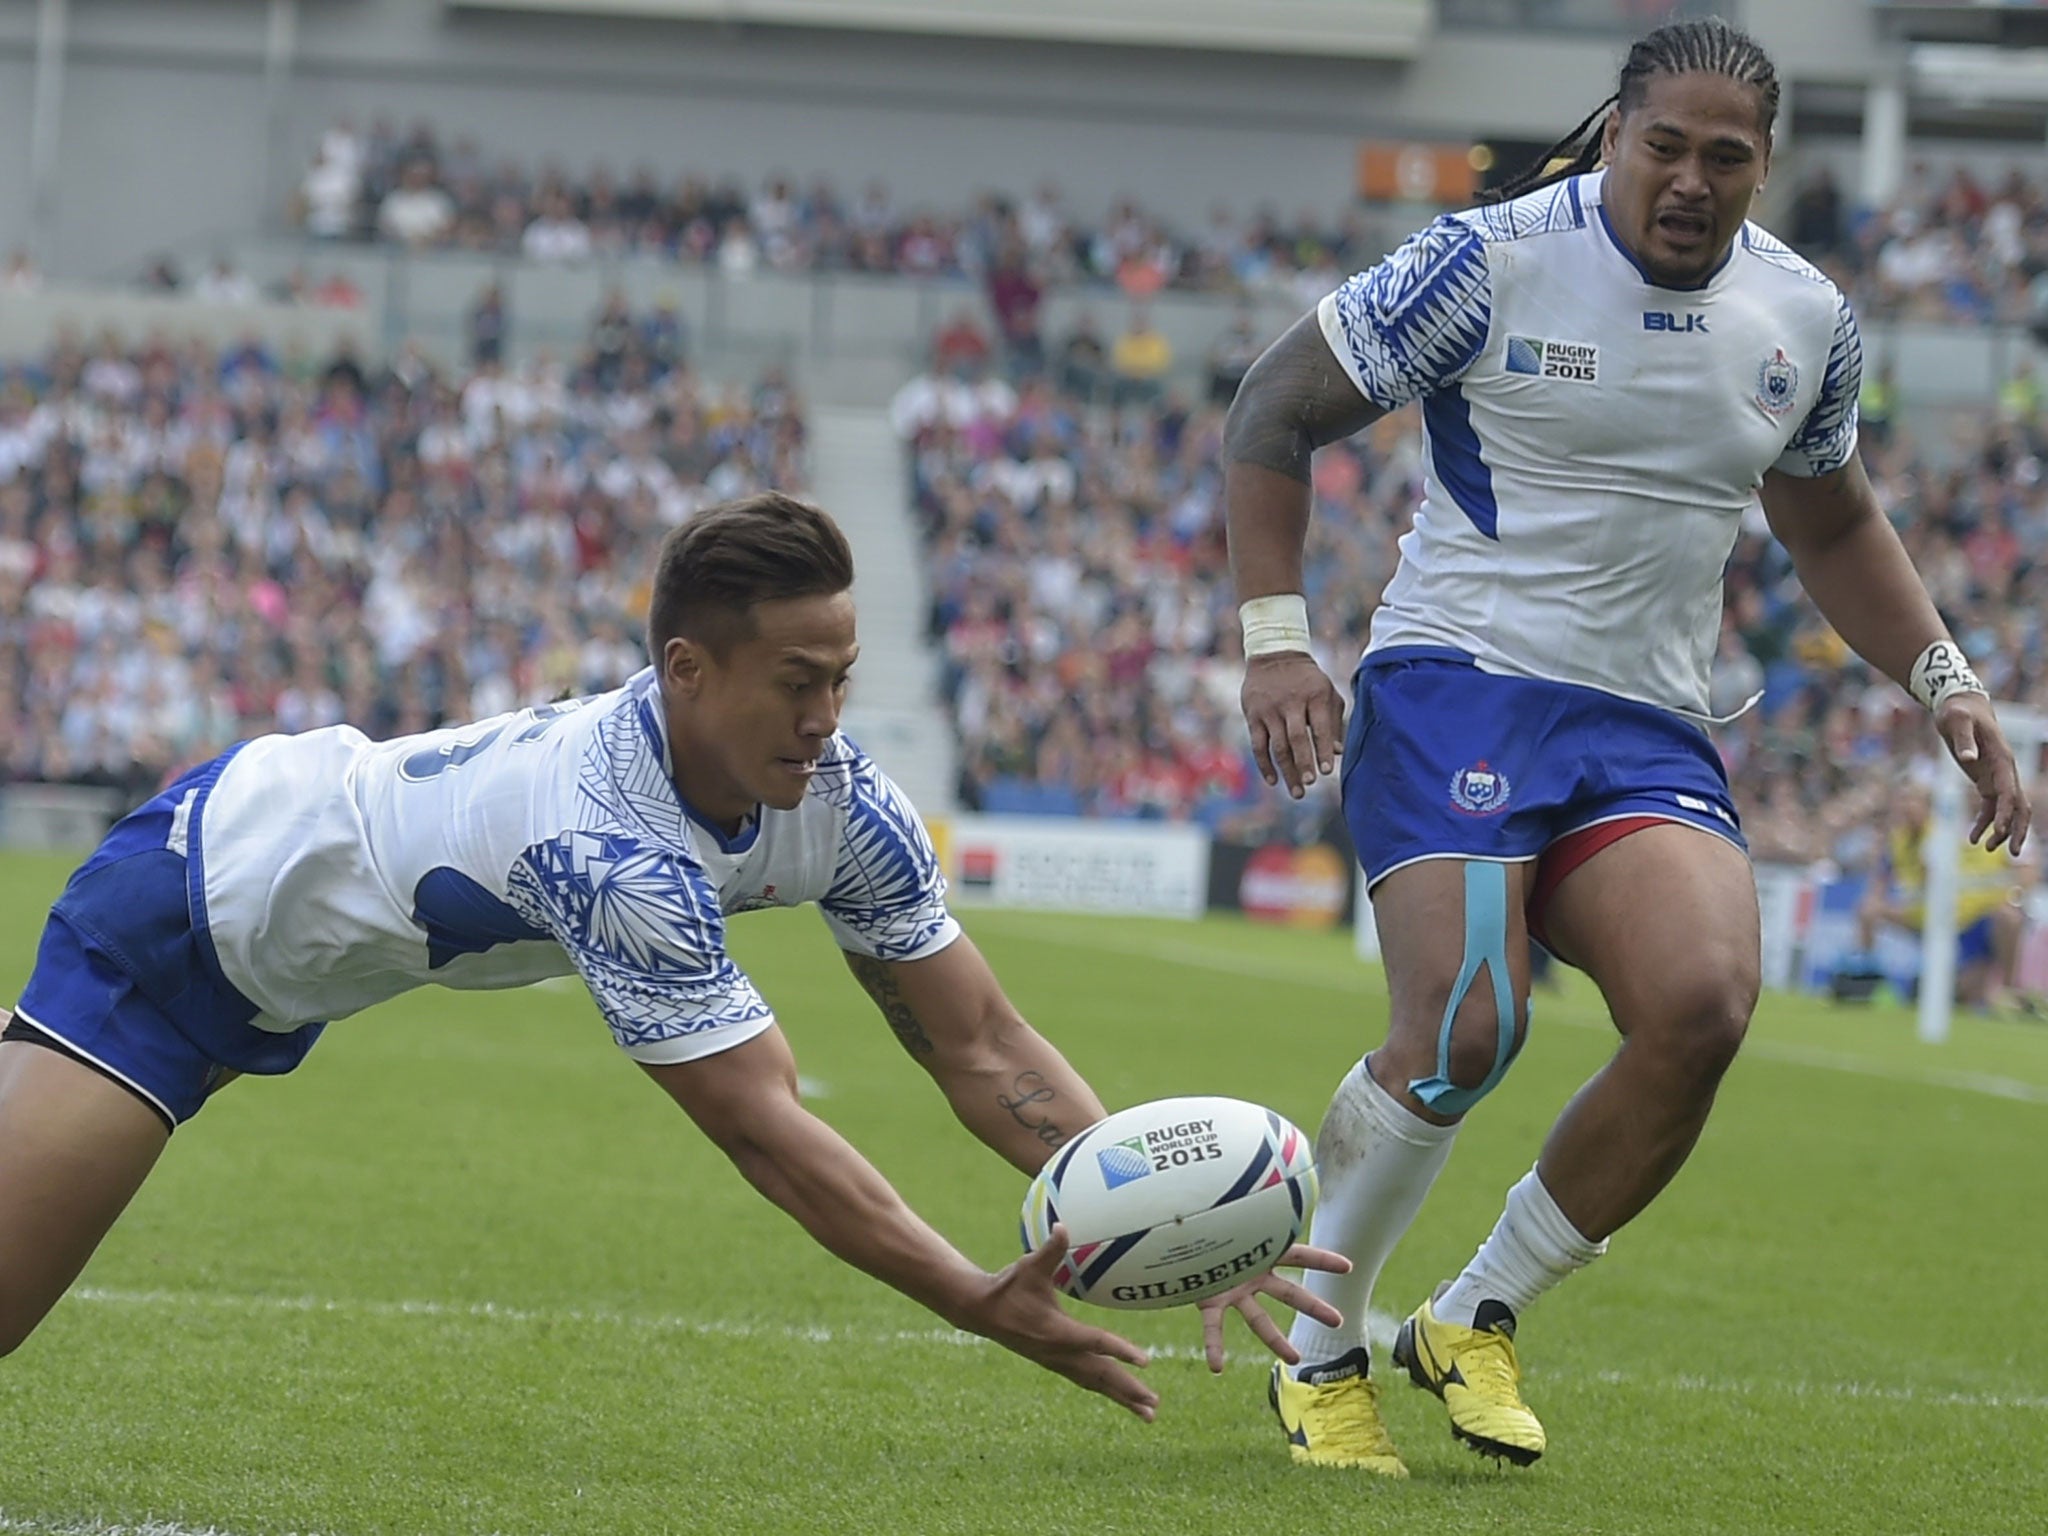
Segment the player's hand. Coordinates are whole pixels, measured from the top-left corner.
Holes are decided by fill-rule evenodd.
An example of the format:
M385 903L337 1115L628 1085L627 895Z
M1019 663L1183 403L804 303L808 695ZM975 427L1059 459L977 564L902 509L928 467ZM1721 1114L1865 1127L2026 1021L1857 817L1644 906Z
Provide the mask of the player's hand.
M1254 760L1268 786L1284 782L1291 795L1299 800L1319 774L1331 776L1342 745L1344 701L1336 687L1307 653L1283 651L1249 660L1240 700L1250 734Z
M1106 1396L1149 1423L1155 1416L1158 1395L1124 1367L1148 1365L1150 1359L1142 1348L1108 1331L1076 1321L1062 1310L1051 1278L1069 1248L1064 1226L1055 1225L1048 1243L991 1277L989 1287L955 1321L963 1328L982 1335L1081 1386Z
M2006 845L2015 856L2023 850L2031 822L2031 804L2019 776L2015 757L1999 726L1989 699L1978 693L1958 693L1944 701L1935 715L1936 727L1958 765L1970 776L1979 796L1979 808L1968 840L1974 844L1981 842L1987 851Z
M1225 1367L1224 1318L1233 1308L1243 1317L1255 1336L1279 1359L1290 1366L1300 1363L1300 1354L1255 1297L1264 1294L1330 1328L1342 1326L1343 1318L1338 1310L1297 1283L1272 1271L1240 1286L1197 1304L1202 1318L1205 1357L1211 1373L1221 1373ZM1281 1258L1280 1265L1343 1274L1352 1268L1351 1261L1340 1253L1296 1243Z

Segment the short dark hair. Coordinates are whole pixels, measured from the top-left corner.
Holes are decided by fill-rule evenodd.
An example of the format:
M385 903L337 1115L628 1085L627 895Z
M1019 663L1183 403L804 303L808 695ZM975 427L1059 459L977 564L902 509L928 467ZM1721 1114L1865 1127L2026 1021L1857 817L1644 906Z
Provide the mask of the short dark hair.
M716 655L751 634L750 610L762 601L837 594L851 588L854 578L852 553L845 536L830 516L817 506L774 490L705 508L667 535L659 548L648 615L647 645L658 667L668 641L679 636L703 643Z
M1666 24L1634 42L1621 68L1615 93L1526 170L1494 191L1487 201L1505 202L1599 167L1605 116L1617 104L1625 117L1643 103L1651 76L1716 73L1759 90L1759 127L1768 143L1780 105L1780 83L1770 55L1748 34L1716 17Z

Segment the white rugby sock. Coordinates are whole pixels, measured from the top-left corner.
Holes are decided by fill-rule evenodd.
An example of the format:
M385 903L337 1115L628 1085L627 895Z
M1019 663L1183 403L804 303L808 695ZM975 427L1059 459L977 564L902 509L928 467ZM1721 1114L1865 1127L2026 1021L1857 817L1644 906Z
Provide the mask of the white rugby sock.
M1519 1315L1543 1293L1608 1250L1607 1241L1591 1242L1577 1231L1533 1169L1509 1190L1503 1215L1470 1262L1432 1309L1439 1320L1472 1327L1478 1305L1487 1299L1502 1302Z
M1302 1355L1302 1370L1330 1363L1366 1342L1368 1308L1376 1280L1390 1253L1413 1222L1423 1200L1447 1160L1458 1127L1432 1124L1416 1116L1380 1088L1362 1061L1341 1081L1318 1133L1315 1151L1320 1191L1308 1241L1345 1254L1355 1266L1347 1276L1304 1271L1305 1288L1336 1306L1344 1315L1343 1327L1333 1330L1297 1313L1289 1338Z

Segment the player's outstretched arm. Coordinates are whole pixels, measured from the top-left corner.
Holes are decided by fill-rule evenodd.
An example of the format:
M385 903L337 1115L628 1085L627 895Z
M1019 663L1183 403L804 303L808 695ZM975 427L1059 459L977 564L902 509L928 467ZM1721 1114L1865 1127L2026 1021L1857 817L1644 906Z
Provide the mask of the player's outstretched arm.
M1037 1173L1052 1150L1106 1114L1101 1102L1055 1048L1025 1022L970 939L964 935L937 956L891 964L846 951L847 964L873 998L906 1049L934 1076L964 1125L1028 1175ZM1262 1294L1333 1327L1342 1325L1338 1310L1280 1274L1270 1273L1200 1305L1206 1356L1213 1372L1224 1369L1224 1317L1238 1311L1261 1342L1283 1361L1298 1363L1298 1355L1257 1299ZM1344 1273L1351 1261L1336 1253L1299 1243L1282 1258L1281 1265Z
M1307 314L1270 346L1244 378L1227 418L1224 447L1226 525L1233 582L1240 603L1298 595L1304 591L1303 556L1311 509L1310 468L1314 449L1359 431L1385 413L1362 394L1332 352L1315 313ZM1340 747L1344 713L1341 695L1310 657L1304 621L1297 646L1258 654L1257 637L1247 634L1247 674L1241 698L1256 762L1268 785L1283 782L1297 799L1317 774L1331 774Z
M1774 470L1764 478L1760 497L1771 529L1791 557L1796 573L1820 612L1857 654L1933 708L1937 731L1978 790L1981 806L1970 839L1993 849L2008 843L2015 853L2025 846L2032 811L2013 756L1986 695L1969 677L1970 687L1929 697L1923 661L1940 646L1950 647L1959 665L1961 657L1898 536L1883 511L1859 457L1852 455L1844 466L1811 479Z
M1080 1323L1062 1312L1050 1279L1065 1246L1063 1238L994 1275L981 1271L918 1217L855 1148L804 1108L798 1096L794 1059L780 1030L774 1027L730 1050L676 1065L641 1065L732 1160L747 1179L832 1253L925 1305L955 1327L982 1335L1150 1421L1158 1396L1125 1367L1146 1365L1145 1351L1110 1332Z
M964 1126L1021 1171L1034 1176L1054 1150L1107 1113L1099 1098L1057 1050L1025 1021L970 938L963 934L939 953L912 961L886 962L846 950L846 962L907 1051L936 1081Z

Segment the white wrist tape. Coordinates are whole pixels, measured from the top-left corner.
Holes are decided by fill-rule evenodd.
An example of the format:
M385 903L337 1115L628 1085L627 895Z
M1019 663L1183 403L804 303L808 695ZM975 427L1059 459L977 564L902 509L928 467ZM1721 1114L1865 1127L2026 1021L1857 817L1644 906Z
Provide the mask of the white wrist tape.
M1311 637L1305 600L1303 595L1288 593L1250 599L1239 606L1246 660L1281 652L1311 653Z
M1969 693L1988 696L1988 692L1971 667L1958 645L1948 639L1931 643L1913 665L1909 675L1908 688L1913 697L1930 711L1938 709L1942 703L1956 694Z

